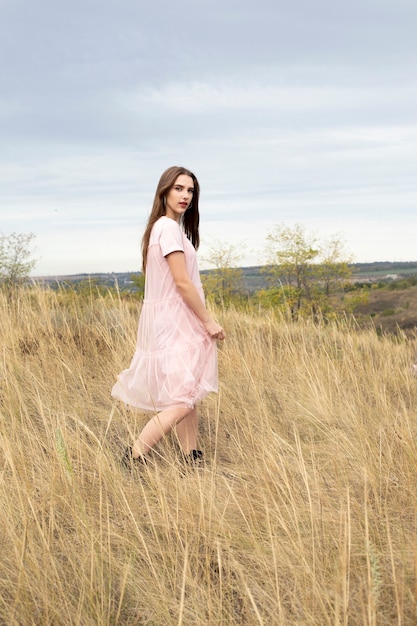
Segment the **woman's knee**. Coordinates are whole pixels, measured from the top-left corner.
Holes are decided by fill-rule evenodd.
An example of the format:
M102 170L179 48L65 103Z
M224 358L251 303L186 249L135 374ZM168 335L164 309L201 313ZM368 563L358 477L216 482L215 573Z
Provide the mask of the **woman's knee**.
M189 407L178 407L180 408L176 409L176 413L175 424L178 424L187 418L193 411L193 409Z

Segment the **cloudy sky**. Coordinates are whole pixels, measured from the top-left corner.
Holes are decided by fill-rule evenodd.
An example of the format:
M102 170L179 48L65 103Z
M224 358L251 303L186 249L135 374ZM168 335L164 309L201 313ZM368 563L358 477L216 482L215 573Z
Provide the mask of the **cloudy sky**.
M417 260L417 2L413 0L285 0L182 0L178 2L126 0L0 0L0 232L33 232L36 236L37 275L59 275L78 272L136 271L140 266L139 243L160 174L171 165L184 165L194 171L200 180L202 255L214 238L243 248L242 265L262 264L265 238L273 225L300 223L323 238L339 232L356 261Z

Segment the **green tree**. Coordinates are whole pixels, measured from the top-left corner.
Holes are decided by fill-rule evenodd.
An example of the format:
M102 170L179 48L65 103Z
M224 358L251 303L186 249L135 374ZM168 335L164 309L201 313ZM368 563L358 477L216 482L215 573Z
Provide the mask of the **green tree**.
M341 284L350 278L352 273L350 266L353 260L351 256L346 253L343 239L339 235L335 234L322 244L320 250L320 265L318 269L318 279L322 285L323 291L326 297L330 297L334 293L340 291Z
M351 259L345 251L343 241L339 235L334 235L324 242L320 242L317 236L308 232L304 226L300 224L290 227L281 224L274 227L267 237L266 249L268 265L266 269L269 275L276 299L280 301L280 306L289 307L292 319L296 319L301 315L317 315L329 312L332 308L331 296L343 290L343 285L349 277L351 273L349 266Z
M267 270L275 287L283 284L286 288L286 303L290 309L292 318L297 319L306 301L311 303L313 299L312 283L315 269L313 263L319 255L320 248L316 237L308 232L302 224L296 224L292 227L281 225L275 225L267 237L266 253L268 265Z
M143 299L144 297L145 285L145 274L141 273L133 274L130 275L130 279L132 282L135 288L135 294L139 299Z
M206 256L202 257L202 260L215 268L206 274L202 274L202 280L205 291L208 297L213 299L216 303L228 304L241 293L243 272L239 265L243 255L241 245L239 248L235 245L218 240L213 240Z
M8 235L0 234L0 283L9 290L14 289L27 278L36 264L36 260L32 258L33 252L31 248L35 236L32 232L27 234L14 232Z

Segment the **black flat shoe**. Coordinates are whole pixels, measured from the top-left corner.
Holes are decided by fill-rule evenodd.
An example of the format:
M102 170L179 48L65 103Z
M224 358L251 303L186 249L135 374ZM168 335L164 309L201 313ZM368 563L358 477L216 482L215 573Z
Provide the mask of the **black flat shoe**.
M191 466L200 467L202 466L204 462L204 458L203 453L201 450L191 450L189 454L184 454L184 459L187 464Z

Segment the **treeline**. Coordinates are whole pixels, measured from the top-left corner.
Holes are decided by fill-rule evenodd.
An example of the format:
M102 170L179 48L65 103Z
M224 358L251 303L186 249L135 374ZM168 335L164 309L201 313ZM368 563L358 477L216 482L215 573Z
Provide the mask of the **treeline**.
M267 237L264 252L266 264L255 268L243 268L239 266L244 253L244 245L239 246L220 241L213 241L202 261L212 269L202 271L201 276L207 299L217 305L241 307L249 305L276 309L294 321L302 317L329 319L339 315L354 314L357 309L368 303L370 289L407 289L417 284L417 263L397 263L379 262L364 264L354 264L339 235L335 235L325 240L321 240L299 223L291 227L281 224L274 227ZM44 280L48 285L78 297L111 296L141 300L144 294L144 276L139 273L84 275ZM14 235L0 237L0 285L11 294L19 286L30 284L28 277L35 264L30 253L34 235Z

